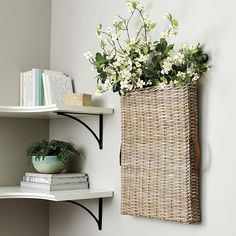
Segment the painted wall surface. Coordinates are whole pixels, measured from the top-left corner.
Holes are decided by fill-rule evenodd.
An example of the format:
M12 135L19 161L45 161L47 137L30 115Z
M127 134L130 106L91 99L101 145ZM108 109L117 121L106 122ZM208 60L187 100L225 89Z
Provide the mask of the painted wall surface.
M0 92L0 106L5 105L19 105L19 73L34 68L49 68L51 11L51 0L0 0ZM38 139L48 139L48 121L38 120L16 119L0 118L0 185L19 185L21 179L26 170L30 170L26 156L26 150L27 144ZM19 200L14 199L10 200L0 200L0 235L7 236L48 236L48 203L44 201L30 200Z
M21 0L19 1L15 0L0 0L0 27L1 31L0 38L0 68L1 74L0 79L1 83L0 88L0 105L19 105L19 73L35 68L49 68L50 48L50 29L51 25L50 21L51 11L51 0Z
M205 48L212 56L211 64L213 65L212 71L201 84L200 91L200 127L202 150L201 194L202 216L202 223L198 225L185 225L162 222L139 217L125 216L120 215L120 172L119 161L120 135L120 120L119 95L109 93L97 99L94 103L115 108L115 114L104 119L104 150L99 150L97 144L90 134L82 127L73 121L52 121L50 128L50 137L59 138L70 141L83 150L84 156L75 166L77 170L87 172L90 177L91 187L113 189L115 194L113 199L108 199L104 201L103 231L98 232L95 223L89 215L81 209L67 204L58 206L54 204L50 204L50 236L61 236L68 235L72 236L83 235L92 236L96 235L111 236L141 236L146 235L151 236L158 235L167 236L171 235L192 236L219 236L223 235L232 236L236 235L234 224L236 217L236 190L235 183L236 175L235 166L236 162L235 153L236 114L235 109L236 92L235 94L236 81L234 78L236 30L235 1L231 0L226 1L202 0L198 1L190 0L145 0L144 4L147 8L150 15L159 24L165 22L163 15L167 12L171 12L180 22L180 35L176 38L177 42L193 43L200 42L205 43ZM88 50L95 52L99 49L94 29L99 22L106 26L110 26L116 12L127 14L126 8L123 0L101 0L97 1L89 0L84 1L70 0L52 0L51 58L51 69L60 70L70 74L75 80L76 91L94 94L96 81L94 72L90 70L90 64L83 58L83 53ZM98 208L94 200L82 202L94 211ZM97 121L94 117L85 119L92 127L97 128ZM158 32L153 34L153 38L158 36Z

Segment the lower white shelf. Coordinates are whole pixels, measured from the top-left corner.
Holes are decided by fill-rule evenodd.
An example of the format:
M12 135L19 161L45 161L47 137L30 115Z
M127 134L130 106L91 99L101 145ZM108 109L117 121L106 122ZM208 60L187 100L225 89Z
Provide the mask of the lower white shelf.
M109 190L86 189L76 190L51 191L46 191L28 188L23 188L19 186L1 186L0 189L0 199L25 199L23 198L30 199L40 199L52 201L68 201L79 200L92 199L105 198L112 197L113 195L113 191Z

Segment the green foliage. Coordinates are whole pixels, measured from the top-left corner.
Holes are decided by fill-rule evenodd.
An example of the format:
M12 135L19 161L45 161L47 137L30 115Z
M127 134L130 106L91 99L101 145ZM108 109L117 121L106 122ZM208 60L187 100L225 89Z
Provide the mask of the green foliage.
M70 158L73 157L79 157L80 155L78 151L74 149L74 147L69 143L63 141L55 140L48 141L44 140L40 140L42 141L36 141L32 143L29 144L27 148L27 155L30 159L32 156L36 156L36 158L44 157L49 156L57 156L61 162L66 163L67 163Z
M129 17L125 18L119 15L113 22L113 29L109 27L105 30L100 23L96 29L97 34L100 40L100 46L103 52L97 52L94 58L91 52L84 53L85 57L90 61L97 73L97 93L102 93L109 90L123 94L145 87L152 86L158 86L162 89L168 86L172 86L181 87L189 83L197 81L210 67L208 63L209 56L204 52L203 48L200 44L189 46L181 46L170 43L172 38L176 36L179 24L177 20L169 13L164 16L168 20L169 26L165 31L161 33L161 37L157 40L153 41L149 38L149 33L156 28L156 23L151 21L144 10L144 6L137 0L126 0L127 8L130 13ZM140 20L139 25L135 34L131 34L130 30L130 26L133 16L139 16ZM121 40L125 35L125 39Z

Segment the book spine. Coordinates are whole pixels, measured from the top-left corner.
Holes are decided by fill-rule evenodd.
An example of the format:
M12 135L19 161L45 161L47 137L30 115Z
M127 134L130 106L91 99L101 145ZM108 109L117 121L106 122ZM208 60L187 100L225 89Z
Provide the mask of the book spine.
M24 73L20 73L20 106L24 106Z
M34 76L33 78L33 74L31 70L30 80L31 78L31 87L32 91L31 96L32 102L31 106L36 106L36 79Z
M77 184L59 185L52 185L41 183L33 183L22 181L21 181L20 185L21 187L32 188L36 189L52 191L55 190L64 190L81 189L87 189L89 187L88 183L84 184Z
M50 186L50 190L52 191L61 190L66 190L81 189L88 189L89 186L87 182L86 184L73 184L69 185L71 184L65 185L54 185Z
M42 78L43 70L39 70L39 83L40 97L40 104L38 105L44 105L44 95L43 82Z
M23 73L24 75L23 83L24 85L23 89L24 93L23 99L24 101L24 106L32 106L33 104L33 90L32 75L31 71L28 71Z
M50 191L50 185L44 184L33 183L21 181L20 186L23 187L37 189L46 190Z
M49 105L48 96L47 90L46 87L46 75L44 72L42 75L43 88L44 94L44 103L45 105Z
M86 177L63 178L57 178L53 179L47 178L34 177L24 176L23 179L23 181L27 182L36 183L42 183L54 185L61 184L69 184L82 183L86 183L88 182L88 178Z
M36 106L40 106L44 104L43 91L43 90L42 72L44 72L40 69L32 69L32 76L33 80L35 83L35 104Z
M33 85L34 94L33 95L33 101L34 99L33 105L38 106L38 101L39 103L38 98L39 94L38 87L38 82L37 73L37 69L32 69L32 80L34 84Z
M84 173L69 173L53 174L45 174L39 173L27 172L26 171L25 176L35 177L48 178L50 179L55 178L62 178L77 177L84 177L88 175Z

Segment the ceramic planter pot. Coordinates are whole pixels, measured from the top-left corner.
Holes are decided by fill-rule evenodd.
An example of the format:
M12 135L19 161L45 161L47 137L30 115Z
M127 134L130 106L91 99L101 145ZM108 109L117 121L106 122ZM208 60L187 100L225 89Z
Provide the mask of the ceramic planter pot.
M39 173L52 174L59 173L63 171L66 167L66 164L61 162L58 158L57 156L52 156L40 157L32 156L32 163L34 167Z

